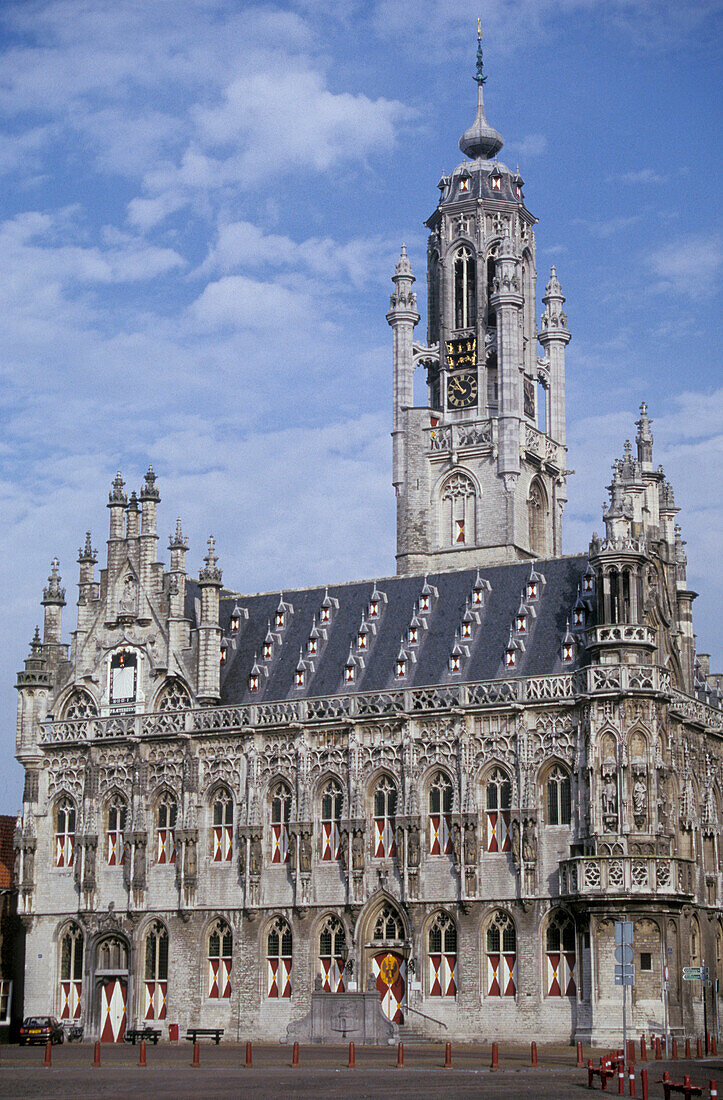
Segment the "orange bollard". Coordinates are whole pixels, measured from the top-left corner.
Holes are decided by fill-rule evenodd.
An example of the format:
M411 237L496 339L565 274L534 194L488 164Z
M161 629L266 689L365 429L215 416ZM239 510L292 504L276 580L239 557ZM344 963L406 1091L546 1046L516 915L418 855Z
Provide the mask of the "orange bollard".
M711 1042L710 1053L713 1055L717 1055L717 1040L715 1035L711 1035Z
M634 1040L627 1040L627 1064L634 1064L635 1060L635 1045Z
M577 1068L584 1068L585 1065L583 1055L583 1045L581 1041L577 1041Z
M636 1097L635 1073L633 1065L629 1067L629 1097Z
M50 1067L52 1062L52 1045L50 1041L47 1041L45 1046L44 1067Z
M660 1060L662 1057L660 1038L656 1036L655 1041L655 1060Z
M140 1048L139 1059L138 1065L142 1067L146 1067L146 1044L145 1040L141 1040L140 1044Z
M94 1052L93 1067L96 1068L100 1067L101 1063L100 1042L96 1040L94 1047Z
M718 1094L717 1086L717 1082L711 1079L709 1082L709 1086L710 1100L717 1100Z
M685 1060L691 1060L691 1043L690 1038L686 1038L685 1043Z
M247 1041L246 1046L245 1068L252 1068L252 1043Z
M618 1095L624 1095L624 1087L625 1083L624 1079L625 1077L624 1062L621 1060L618 1064Z
M645 1068L641 1070L641 1090L642 1100L648 1100L648 1082L647 1069Z
M349 1044L349 1055L348 1068L355 1068L355 1048L354 1043L352 1040Z
M672 1038L672 1059L676 1061L678 1057L677 1040L676 1038Z
M399 1041L398 1045L397 1062L397 1068L404 1068L404 1054L403 1043Z
M645 1033L643 1032L640 1038L640 1053L641 1061L647 1061L647 1054Z
M499 1068L498 1057L498 1044L494 1041L492 1045L492 1050L491 1069L495 1070Z
M193 1045L193 1054L192 1067L197 1069L200 1065L200 1045L198 1041L195 1041Z
M696 1045L696 1058L701 1059L703 1056L702 1041L700 1037L698 1037Z
M531 1041L531 1066L535 1067L538 1065L537 1046L535 1041Z
M299 1066L299 1043L295 1041L293 1045L292 1058L292 1068Z
M452 1069L452 1052L451 1042L447 1042L445 1049L445 1058L444 1069Z

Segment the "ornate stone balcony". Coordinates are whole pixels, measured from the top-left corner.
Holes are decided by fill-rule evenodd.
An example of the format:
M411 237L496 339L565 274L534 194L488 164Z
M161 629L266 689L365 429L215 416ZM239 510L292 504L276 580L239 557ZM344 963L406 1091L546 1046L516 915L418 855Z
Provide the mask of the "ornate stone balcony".
M530 454L547 463L559 471L565 471L565 450L546 435L528 424L521 422L521 438L520 442L521 450Z
M657 666L637 665L602 664L589 666L574 673L575 692L580 694L603 693L623 693L631 691L647 691L668 694L671 690L671 677L668 671Z
M593 627L587 631L587 641L589 646L608 646L612 647L629 644L642 645L654 650L656 642L656 629L640 624L612 624Z
M656 856L626 855L620 856L595 856L577 857L559 862L559 887L561 896L572 897L579 896L587 898L596 897L615 898L633 895L676 896L692 897L694 893L694 862L690 860Z
M457 451L472 448L478 448L484 450L489 450L496 445L497 437L497 420L490 420L443 425L427 428L427 450L434 453L443 452L453 453Z

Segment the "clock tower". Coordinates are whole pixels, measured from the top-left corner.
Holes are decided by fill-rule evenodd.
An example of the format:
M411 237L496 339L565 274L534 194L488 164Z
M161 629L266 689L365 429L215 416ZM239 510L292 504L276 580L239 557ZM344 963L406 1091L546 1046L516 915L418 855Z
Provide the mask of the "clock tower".
M393 332L394 396L393 441L393 480L397 498L397 573L406 574L557 556L561 555L561 521L566 498L565 394L564 354L569 338L563 295L553 267L546 287L539 329L536 320L535 218L526 207L521 176L496 159L504 140L486 119L483 95L484 77L481 36L478 29L477 69L478 101L475 120L458 142L467 160L439 180L440 200L426 225L429 230L427 261L428 311L427 344L414 340L414 329L419 320L412 269L404 245L392 279L395 285L387 318ZM413 374L418 367L426 369L427 405L414 407Z

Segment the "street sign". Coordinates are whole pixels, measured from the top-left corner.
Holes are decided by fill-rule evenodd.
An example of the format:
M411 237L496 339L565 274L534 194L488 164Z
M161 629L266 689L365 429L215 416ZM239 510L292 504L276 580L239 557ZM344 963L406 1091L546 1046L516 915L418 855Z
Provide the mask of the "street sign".
M634 956L633 947L628 943L622 943L615 948L615 958L617 963L624 964L632 964Z
M634 968L632 964L616 964L614 980L616 985L625 986L634 985Z
M633 923L630 921L615 921L615 940L616 944L627 944L632 945L633 941Z
M694 967L683 967L683 980L688 981L699 980L707 982L709 977L708 967L704 966L698 966Z

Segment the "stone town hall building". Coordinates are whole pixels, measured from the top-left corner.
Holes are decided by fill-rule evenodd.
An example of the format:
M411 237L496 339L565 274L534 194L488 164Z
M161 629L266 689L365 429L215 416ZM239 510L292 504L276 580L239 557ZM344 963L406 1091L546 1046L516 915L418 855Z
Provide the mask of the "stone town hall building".
M654 459L650 419L642 405L635 443L614 464L602 536L594 533L587 554L562 555L561 524L566 495L565 348L570 338L561 288L553 267L537 321L534 217L526 207L522 178L496 159L503 140L485 119L480 49L477 117L459 141L466 160L439 181L440 199L429 220L427 344L414 339L418 315L410 262L402 248L387 317L393 336L393 476L398 512L396 577L248 596L224 584L212 539L198 577L189 575L180 520L170 540L168 567L157 559L157 478L150 467L137 496L117 475L110 492L108 554L101 568L89 533L79 554L77 625L66 644L60 627L66 593L55 561L42 600L45 621L18 676L17 756L26 771L23 807L15 835L20 910L27 928L26 1010L84 1022L86 1036L118 1041L128 1021L223 1026L229 1038L280 1038L309 1011L313 995L375 990L385 1014L409 1033L460 1038L507 1035L608 1040L620 1028L620 991L613 978L613 920L624 916L634 923L633 1026L661 1028L664 1015L663 965L669 966L669 1022L680 1032L702 1026L702 985L682 981L682 966L705 963L723 978L723 712L703 655L696 657L684 550L672 488ZM412 378L420 363L427 369L428 403L414 408Z

